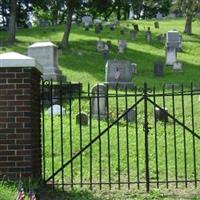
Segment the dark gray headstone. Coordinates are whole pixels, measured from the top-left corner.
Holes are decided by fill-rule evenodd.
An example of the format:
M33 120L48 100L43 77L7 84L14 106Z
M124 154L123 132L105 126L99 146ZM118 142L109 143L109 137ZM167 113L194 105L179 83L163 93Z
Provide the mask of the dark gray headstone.
M78 113L76 116L76 124L87 125L88 125L88 115L84 112L80 112L82 113Z
M139 27L138 24L133 24L133 26L134 30L138 32L139 31Z
M154 23L154 27L157 29L159 29L159 22L157 21L155 22Z
M161 61L156 61L154 64L154 76L163 76L164 74L164 63Z
M149 29L146 33L146 39L148 43L151 43L152 39L152 34L150 30Z
M135 110L133 109L130 110L125 114L124 119L131 123L134 123L135 122L136 114Z
M168 122L168 110L169 109L165 108L160 109L156 107L155 110L155 120L157 121L160 120L158 121Z

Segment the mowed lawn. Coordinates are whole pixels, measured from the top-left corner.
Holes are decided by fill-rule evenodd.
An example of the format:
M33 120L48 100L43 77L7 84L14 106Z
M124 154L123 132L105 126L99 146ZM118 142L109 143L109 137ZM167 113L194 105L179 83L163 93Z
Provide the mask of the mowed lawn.
M138 73L133 77L133 81L137 86L141 86L145 81L152 86L154 85L159 88L165 83L179 83L181 82L188 86L191 81L199 85L200 67L200 20L193 21L193 35L190 36L183 34L184 24L184 19L166 20L159 21L160 25L160 29L154 29L154 20L144 21L129 21L121 22L119 27L114 31L110 31L108 27L105 26L101 34L96 34L93 28L88 31L84 31L82 26L73 25L70 36L70 47L62 52L59 50L59 65L64 75L68 76L68 81L77 82L81 82L84 84L84 88L87 88L87 83L93 84L105 81L105 64L106 62L101 54L96 51L96 42L100 36L103 41L111 40L112 45L110 52L110 59L126 59L137 64L138 66ZM163 34L172 29L175 29L179 31L183 37L183 52L178 52L178 60L183 63L183 73L173 73L171 67L165 67L165 72L164 76L155 78L153 74L153 66L155 61L159 59L165 60L165 51L164 44L158 42L157 37L159 34ZM61 41L63 34L64 26L57 26L54 28L51 27L47 28L34 28L30 30L17 30L17 42L12 46L0 48L0 53L10 51L14 51L22 53L26 53L29 45L35 42L44 41L51 41L57 44ZM117 54L117 43L119 39L126 39L128 43L128 47L124 54ZM135 41L131 41L130 36L130 30L133 22L138 23L140 30ZM147 27L151 28L153 39L152 43L148 44L145 39L145 31ZM5 42L6 32L2 32L0 35L0 40ZM127 32L123 35L119 34L122 27L128 28Z
M123 35L119 34L122 27L131 28L133 21L121 22L121 26L114 31L110 31L106 26L101 34L95 34L93 29L86 32L81 26L73 25L70 37L70 47L59 53L59 65L64 75L67 75L69 81L78 82L82 82L85 91L88 83L93 84L105 81L105 64L106 62L101 54L96 52L96 42L99 36L105 41L110 40L112 44L110 55L110 59L126 59L138 64L138 72L133 78L133 82L140 88L145 81L151 86L155 85L157 91L161 90L164 83L182 83L189 88L191 80L195 84L200 85L200 22L198 21L193 22L193 35L189 36L182 33L184 23L184 19L159 21L160 25L160 29L154 29L154 20L144 21L138 21L140 31L135 41L131 41L129 30ZM178 53L178 58L183 64L183 73L174 73L170 67L165 67L165 75L162 77L154 77L153 72L153 65L156 60L160 59L165 60L165 53L164 44L157 42L157 36L173 29L179 30L183 37L183 52ZM12 46L4 47L0 48L0 53L11 51L26 53L29 45L35 42L42 41L51 41L58 44L62 38L64 26L58 26L54 28L34 28L31 30L19 30L17 33L17 42ZM157 123L158 137L158 149L159 177L161 181L165 179L166 168L165 159L165 152L166 148L165 135L167 135L168 141L168 166L169 178L174 179L175 175L174 168L174 128L172 119L167 125L161 122ZM143 104L138 106L138 127L134 124L129 124L130 150L131 180L135 181L137 177L136 143L137 135L136 129L140 133L138 137L140 154L139 159L140 169L139 174L141 181L145 180L144 144L143 125ZM80 191L76 190L68 193L47 193L48 199L144 199L146 196L139 196L132 191L115 191L112 193ZM77 99L72 102L72 119L70 118L69 113L64 117L63 132L65 155L64 162L70 159L69 139L69 131L68 122L72 120L73 130L73 154L77 153L80 149L80 127L76 123L75 116L79 110L79 103ZM45 128L46 140L45 144L46 150L46 179L52 174L52 153L50 116L45 111ZM121 172L120 176L122 180L127 181L127 160L126 138L121 133L126 133L126 121L120 120L119 124L120 128ZM111 151L112 158L111 163L111 174L113 182L117 182L118 175L116 125L110 129ZM54 152L55 170L59 169L62 163L61 159L60 130L60 117L54 117L54 133L55 137ZM181 180L184 180L184 167L183 128L176 126L177 139L178 171ZM187 148L186 150L188 166L188 179L193 179L194 175L193 170L193 137L186 131ZM149 137L150 142L149 147L151 174L151 180L156 180L155 161L155 134L153 128ZM103 180L107 182L108 176L107 167L108 163L107 154L107 133L101 138L102 146L102 158ZM99 181L99 140L93 146L93 181ZM83 160L83 181L88 181L90 176L88 162L90 158L90 148L82 154ZM186 125L190 128L192 127L191 116L191 101L190 97L185 97L185 117ZM126 39L128 42L128 48L124 54L119 55L117 52L117 43L119 39ZM74 161L74 182L80 181L80 157ZM15 185L1 187L0 194L6 195L4 191L7 191L8 199L12 197L15 192ZM182 119L181 97L176 97L176 109L177 119L181 121ZM89 135L89 127L82 127L83 141L83 146L88 144L90 140ZM146 197L150 199L156 198L159 199L164 197L162 190L154 190ZM149 45L145 40L145 30L150 26L153 36L153 41ZM64 174L66 183L71 181L71 164L65 168ZM93 139L99 132L98 121L93 118L92 123ZM199 116L198 98L194 95L194 112L195 116ZM110 102L111 110L114 114L112 121L116 119L116 104L115 99ZM89 113L88 101L84 100L81 105L81 110ZM125 106L123 97L119 102L119 114L123 113ZM167 106L172 114L172 108L171 97L166 97ZM149 115L153 117L153 112L154 106L149 105ZM107 127L107 121L101 121L101 130ZM61 182L62 173L55 177L55 182ZM135 101L134 97L130 98L128 106L132 106ZM6 33L0 34L0 41L5 41ZM200 141L196 140L196 153L200 148ZM200 128L198 121L199 117L195 117L195 127ZM154 119L149 117L150 126L154 127ZM198 158L197 163L197 175L200 168L200 161ZM157 103L162 104L162 99L157 98ZM65 108L69 108L69 103L65 102ZM193 198L189 195L182 195L180 191L180 195Z

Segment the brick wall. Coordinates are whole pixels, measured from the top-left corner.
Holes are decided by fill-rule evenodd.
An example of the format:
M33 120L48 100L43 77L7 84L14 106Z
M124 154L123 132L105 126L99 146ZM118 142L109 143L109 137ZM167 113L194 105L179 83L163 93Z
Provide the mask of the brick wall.
M23 177L32 175L34 177L41 178L41 153L40 120L40 72L33 68L0 68L0 174L4 175L4 174L13 179L18 178L20 171L22 176Z

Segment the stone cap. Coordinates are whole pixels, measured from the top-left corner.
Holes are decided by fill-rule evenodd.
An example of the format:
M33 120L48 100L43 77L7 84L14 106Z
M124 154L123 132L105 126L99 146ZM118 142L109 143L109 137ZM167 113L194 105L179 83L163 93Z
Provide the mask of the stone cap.
M58 47L56 45L51 42L37 42L29 46L29 48L33 48L44 47Z
M10 52L6 53L0 54L0 68L3 67L3 68L10 67L33 67L37 69L42 73L43 71L41 67L36 61L34 58L30 57L14 52Z

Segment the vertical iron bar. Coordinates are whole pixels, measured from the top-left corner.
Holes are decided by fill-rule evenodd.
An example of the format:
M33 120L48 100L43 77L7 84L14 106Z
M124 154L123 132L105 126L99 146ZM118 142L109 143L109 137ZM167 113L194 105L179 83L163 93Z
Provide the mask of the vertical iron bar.
M99 137L99 187L101 191L102 187L102 160L101 155L102 157L101 141L101 137ZM101 118L100 113L100 107L99 102L100 104L99 100L100 102L99 98L100 98L99 96L101 96L101 98L103 98L104 98L104 96L102 97L102 95L104 94L99 95L99 84L97 86L97 96L98 112L98 132L99 136L101 132L101 127L100 122Z
M155 114L156 110L156 105L155 107L156 101L156 94L155 87L153 87L153 100L155 104L154 105L154 122L155 138L155 154L156 158L155 160L156 170L156 174L157 188L159 188L159 174L158 159L158 147L157 132L157 125L156 112Z
M183 140L184 156L184 164L185 180L185 186L187 189L187 162L186 147L186 140L185 133L185 129L183 126ZM181 89L182 105L182 116L183 124L185 127L185 115L184 100L184 91L183 84L181 85Z
M174 138L174 154L175 170L175 176L176 184L176 188L178 188L178 175L177 160L177 148L176 144L177 146L176 137L176 123L173 119ZM175 97L174 93L175 93L174 89L174 85L172 85L172 100L173 116L175 120L176 117L175 110Z
M90 109L89 118L89 128L90 140L90 144L92 140L92 104L90 92L90 85L88 82L88 89L89 105L89 111ZM93 188L92 181L93 177L93 173L92 169L93 165L92 152L92 145L90 145L90 187L91 191Z
M163 108L164 110L160 112L165 112L163 113L164 123L164 133L165 149L165 163L166 175L165 173L166 177L166 185L168 189L168 149L167 138L166 123L166 117L165 115L167 114L165 113L166 111L165 95L165 88L163 85L163 95L162 93L163 97Z
M71 81L69 84L69 127L70 131L69 129L70 139L70 159L72 159L73 153L73 146L72 131L72 98ZM73 185L74 180L73 171L73 160L70 164L71 180L71 188L73 189L74 186Z
M119 127L119 122L117 121L117 146L118 162L118 188L119 190L121 186L120 184L121 180L120 169L120 142ZM119 115L119 111L118 96L118 85L116 85L116 117L118 120Z
M82 139L83 141L82 134L82 125L81 110L81 91L79 87L78 101L79 103L79 109L78 107L79 111L79 132L80 130L79 134L81 135L79 135L80 139L80 150L82 150ZM81 152L80 159L80 184L82 188L83 185L83 156ZM80 83L79 84L80 86Z
M138 130L138 113L137 115L138 111L137 106L135 108L135 118L136 116L135 121L135 132L136 136L135 134L136 140L136 161L137 177L137 188L140 189L140 180L139 165L139 145ZM135 87L135 93L134 91L135 99L135 104L137 101L137 87Z
M46 140L45 135L45 123L44 116L45 118L44 113L44 103L45 99L44 90L45 85L44 84L45 82L42 78L42 99L41 103L42 101L41 107L42 105L41 111L42 109L42 135L43 151L43 178L45 181L46 177L46 170L45 172L46 168L45 168L46 166L45 151L46 151L45 146L45 138Z
M62 190L64 190L64 167L63 169L64 162L63 153L64 155L63 144L63 109L62 111L63 105L63 101L62 97L63 98L62 81L60 81L59 90L60 88L60 96L59 94L60 98L60 124L61 138L60 137L61 141L61 157L62 173Z
M145 162L146 178L146 191L149 192L150 186L149 182L150 184L149 168L149 162L148 145L148 135L149 131L148 124L148 107L147 103L148 97L147 83L144 83L144 95L143 93L144 99L144 131L145 135L144 133L145 147Z
M193 163L194 167L193 165L194 172L195 188L197 188L197 180L196 165L196 149L195 138L193 134ZM194 125L194 100L193 96L194 98L193 93L193 83L191 83L191 89L190 87L191 93L191 114L192 128L193 133L195 128Z
M130 168L129 164L130 166L129 157L129 131L128 127L129 129L128 122L128 112L126 115L126 146L127 150L126 148L127 158L127 174L128 178L127 176L128 180L127 180L128 182L128 189L130 189ZM125 92L125 112L127 111L128 107L127 91L127 87L126 85Z
M109 188L111 191L111 163L110 148L110 129L108 129L107 134L107 139L108 155L108 174ZM106 102L107 104L107 126L108 128L110 124L109 119L110 121L109 110L109 95L108 93ZM106 87L106 91L110 91L108 89L108 85L106 85L107 89Z
M51 148L52 164L52 174L54 174L54 129L53 124L54 126L53 113L53 83L51 79L50 84L50 96L51 112ZM53 188L54 190L55 179L54 175L53 177L52 180L53 178L52 185L53 183Z

